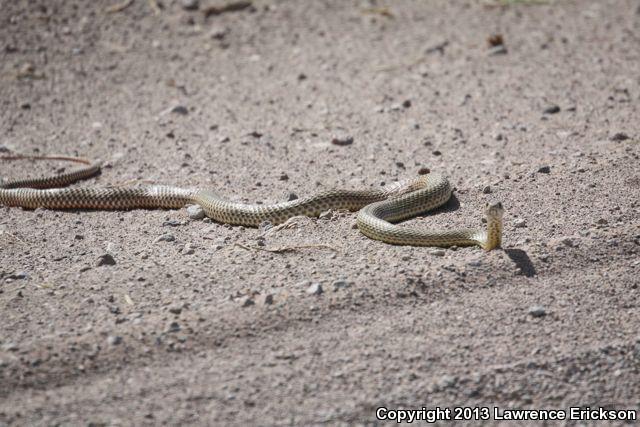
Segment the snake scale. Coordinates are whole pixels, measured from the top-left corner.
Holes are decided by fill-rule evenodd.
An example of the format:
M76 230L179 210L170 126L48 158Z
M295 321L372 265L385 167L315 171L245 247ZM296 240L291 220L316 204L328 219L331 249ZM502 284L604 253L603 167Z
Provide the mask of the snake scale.
M391 185L383 189L350 190L334 189L291 201L268 205L238 203L226 199L212 191L155 185L149 186L91 188L59 188L100 173L101 162L76 157L60 156L30 156L16 155L0 157L0 160L33 159L67 160L84 164L81 168L55 176L0 182L0 205L29 208L68 209L97 209L120 210L140 208L180 208L188 204L197 204L202 207L206 215L217 222L256 227L266 221L276 224L282 223L294 216L307 216L316 217L328 209L358 211L357 224L360 231L369 238L392 244L402 245L443 247L479 245L487 251L501 246L503 206L500 202L487 204L485 211L487 222L486 229L423 230L399 226L395 223L434 209L446 203L452 195L452 188L446 177L434 172Z

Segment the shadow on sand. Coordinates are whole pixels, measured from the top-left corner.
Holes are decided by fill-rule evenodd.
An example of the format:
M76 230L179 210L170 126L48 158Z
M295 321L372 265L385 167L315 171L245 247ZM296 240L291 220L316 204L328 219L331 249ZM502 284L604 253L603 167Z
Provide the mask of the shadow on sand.
M523 274L527 277L531 277L535 276L536 272L535 268L528 255L524 250L511 248L509 249L504 249L505 252L510 259L519 267Z

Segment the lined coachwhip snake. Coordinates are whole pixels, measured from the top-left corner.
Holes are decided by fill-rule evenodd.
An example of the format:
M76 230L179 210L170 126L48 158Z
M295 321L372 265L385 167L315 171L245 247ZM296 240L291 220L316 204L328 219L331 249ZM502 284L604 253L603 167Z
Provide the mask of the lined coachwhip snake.
M357 224L361 232L370 238L392 244L420 246L437 246L441 247L478 245L488 251L501 245L503 207L501 203L487 204L486 211L487 226L485 230L473 229L427 230L404 227L393 224L441 206L451 198L452 187L444 176L432 173L397 183L382 189L350 190L335 189L291 201L268 205L247 204L230 201L209 190L185 189L175 187L154 185L150 186L92 188L59 188L100 172L101 162L76 157L58 156L29 156L17 155L0 157L0 160L33 159L48 159L72 161L84 164L81 168L55 176L11 181L0 183L0 205L56 209L100 209L119 210L139 208L180 208L188 204L197 204L202 207L206 215L217 222L255 227L266 221L276 224L282 223L291 217L300 215L316 217L328 209L358 211Z

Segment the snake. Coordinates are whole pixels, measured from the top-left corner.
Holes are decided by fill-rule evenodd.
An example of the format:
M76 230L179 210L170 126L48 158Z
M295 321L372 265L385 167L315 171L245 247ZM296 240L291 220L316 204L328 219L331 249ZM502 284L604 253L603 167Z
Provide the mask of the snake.
M476 245L488 251L501 246L504 209L501 202L487 203L485 207L486 227L481 229L432 230L402 226L397 223L433 210L447 203L452 195L453 189L446 176L432 172L392 184L379 189L348 190L344 189L332 189L289 201L272 204L249 204L232 201L209 189L186 189L172 186L150 185L123 187L114 186L99 188L66 186L100 173L102 162L81 157L11 155L0 157L0 160L41 159L72 161L83 165L79 168L55 175L35 178L19 179L0 182L0 205L23 208L121 210L152 208L178 209L190 204L200 205L206 216L219 223L257 227L269 223L273 225L280 224L295 216L317 217L329 210L340 210L357 211L357 226L361 233L368 237L385 243L398 245L446 247Z

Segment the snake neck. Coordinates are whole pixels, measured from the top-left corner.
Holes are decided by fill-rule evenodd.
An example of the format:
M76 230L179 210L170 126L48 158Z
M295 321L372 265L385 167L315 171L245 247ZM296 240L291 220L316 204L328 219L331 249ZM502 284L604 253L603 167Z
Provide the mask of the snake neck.
M486 234L480 245L487 251L500 247L502 242L502 233L503 225L502 218L498 217L488 216L487 219L487 227Z

